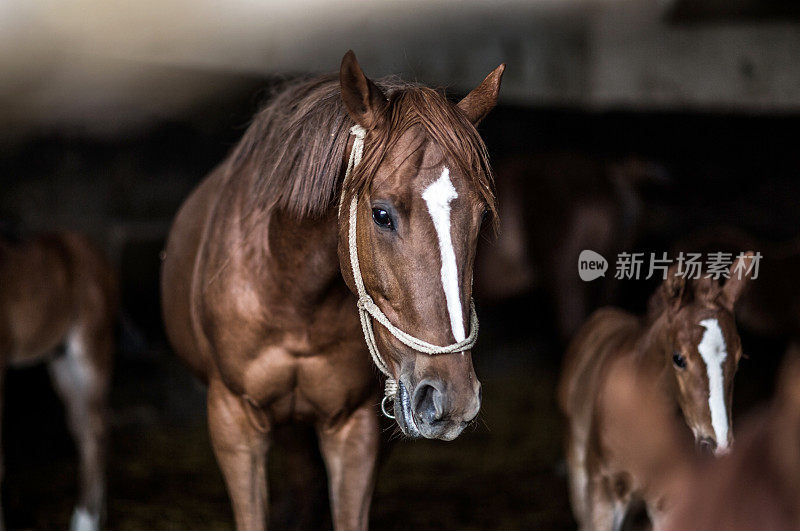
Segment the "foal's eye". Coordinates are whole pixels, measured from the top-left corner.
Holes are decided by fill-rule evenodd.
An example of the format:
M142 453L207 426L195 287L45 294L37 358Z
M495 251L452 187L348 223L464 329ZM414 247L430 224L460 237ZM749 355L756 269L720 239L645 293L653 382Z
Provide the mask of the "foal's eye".
M676 367L680 369L685 369L687 364L686 362L686 358L681 354L679 352L675 351L674 353L673 351L673 362Z
M374 221L379 227L390 230L394 230L394 223L389 213L385 209L378 207L374 207L372 210L372 216Z

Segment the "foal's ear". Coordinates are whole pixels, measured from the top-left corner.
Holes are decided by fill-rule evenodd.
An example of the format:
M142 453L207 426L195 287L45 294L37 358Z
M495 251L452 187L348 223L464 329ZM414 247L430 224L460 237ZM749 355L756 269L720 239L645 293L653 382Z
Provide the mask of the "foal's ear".
M732 312L736 302L749 282L755 269L753 262L755 255L751 250L738 256L731 266L729 273L729 278L722 288L719 296L718 301L730 311Z
M506 64L501 64L485 78L479 86L474 89L457 104L473 125L477 126L496 105L498 97L503 73L505 69Z
M669 268L666 279L662 282L661 290L662 296L666 305L670 312L674 313L678 311L682 304L686 290L687 284L687 280L684 276L679 274L677 265L674 265Z
M715 279L706 277L702 277L693 281L693 286L694 298L708 305L712 305L720 299L721 291L719 281Z
M366 129L371 129L380 123L384 118L387 105L386 97L378 87L369 79L364 74L352 50L349 50L343 57L340 70L340 82L342 98L348 113L355 122Z

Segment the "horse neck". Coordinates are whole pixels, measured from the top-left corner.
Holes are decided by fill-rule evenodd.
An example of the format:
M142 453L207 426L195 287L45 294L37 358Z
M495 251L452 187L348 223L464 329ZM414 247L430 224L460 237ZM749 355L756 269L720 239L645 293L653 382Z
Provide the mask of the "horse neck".
M243 253L250 256L246 260L251 268L266 281L262 285L283 286L287 289L271 290L266 296L275 303L282 304L287 296L293 300L318 301L334 291L341 296L350 293L342 278L338 256L338 203L334 202L326 214L318 218L304 217L285 211L274 205L254 205L252 190L258 188L253 180L259 178L256 172L228 176L224 187L231 195L221 201L225 205L217 217L230 220L237 226L231 228L238 238L244 238ZM344 174L345 166L352 144L349 139L341 167L340 179Z
M295 287L295 294L300 295L307 300L314 300L322 296L335 285L345 287L340 271L337 250L337 220L335 211L330 212L320 219L297 218L287 213L278 211L271 213L266 233L263 238L258 238L258 245L262 246L264 255L274 280L281 283L289 283Z

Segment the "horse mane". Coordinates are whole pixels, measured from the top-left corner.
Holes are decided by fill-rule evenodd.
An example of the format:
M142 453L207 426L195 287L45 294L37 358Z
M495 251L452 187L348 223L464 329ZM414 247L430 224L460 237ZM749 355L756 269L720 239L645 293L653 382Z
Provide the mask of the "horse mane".
M252 187L252 196L259 208L283 210L298 218L321 218L338 202L344 155L350 138L350 129L354 124L343 104L338 74L328 75L291 81L276 89L273 96L257 114L226 162L226 171L229 177L247 176ZM496 219L496 205L486 147L476 130L463 113L439 91L392 77L375 80L388 99L388 126L368 132L363 159L348 184L347 194L360 194L364 192L393 142L412 126L419 125L442 150L449 163L455 165L466 178L473 180L494 223Z

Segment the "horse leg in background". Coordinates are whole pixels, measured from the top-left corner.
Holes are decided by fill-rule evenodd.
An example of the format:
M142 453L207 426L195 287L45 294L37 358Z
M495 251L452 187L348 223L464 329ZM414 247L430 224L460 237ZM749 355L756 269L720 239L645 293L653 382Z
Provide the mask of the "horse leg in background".
M590 203L577 208L571 217L569 227L563 239L553 253L551 268L555 291L554 295L559 329L562 339L570 339L597 304L594 295L598 288L580 279L577 269L580 253L584 250L593 250L605 256L613 269L615 258L608 254L613 247L614 229L616 225L610 212L602 205ZM615 276L606 271L606 276Z
M54 387L65 405L68 426L74 438L79 456L80 491L77 504L69 528L74 531L99 530L104 516L105 490L105 472L108 438L108 397L111 373L111 351L113 347L113 338L109 330L96 330L86 326L80 326L73 329L67 337L65 352L50 361L48 367Z
M369 510L376 473L379 438L378 416L371 400L357 409L348 419L333 427L321 426L317 429L322 454L328 472L329 488L333 516L334 528L338 530L363 530L368 528Z
M595 531L617 531L620 529L624 519L625 511L609 491L609 487L607 483L607 478L601 475L597 475L589 480L588 507L589 513L582 524L582 529L591 529Z
M587 504L586 506L587 488L587 474L585 460L585 441L576 441L575 436L570 429L570 433L567 437L567 441L566 458L569 471L567 476L570 502L573 510L573 514L579 526L586 520Z
M237 531L253 531L266 529L268 510L268 496L266 470L267 455L270 439L270 426L265 416L231 392L218 376L212 378L209 383L207 404L208 412L208 422L212 446L219 466L225 480L232 503Z
M323 529L329 518L329 506L325 465L321 457L317 437L313 427L299 424L293 424L274 429L272 435L272 446L270 453L269 471L281 480L269 486L270 498L269 527L278 529L311 530Z

